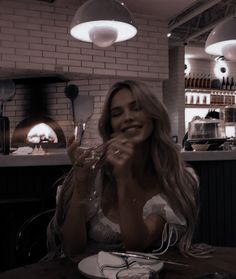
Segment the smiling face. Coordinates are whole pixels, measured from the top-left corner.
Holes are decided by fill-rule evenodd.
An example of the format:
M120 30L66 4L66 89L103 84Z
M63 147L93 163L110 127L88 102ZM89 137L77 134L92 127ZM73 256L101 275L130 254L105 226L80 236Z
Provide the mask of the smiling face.
M150 136L153 130L153 125L151 117L147 114L137 102L135 98L131 92L127 89L122 89L115 93L112 99L111 106L111 113L110 111L111 119L111 125L113 132L119 134L123 134L127 138L131 140L135 144L143 142Z

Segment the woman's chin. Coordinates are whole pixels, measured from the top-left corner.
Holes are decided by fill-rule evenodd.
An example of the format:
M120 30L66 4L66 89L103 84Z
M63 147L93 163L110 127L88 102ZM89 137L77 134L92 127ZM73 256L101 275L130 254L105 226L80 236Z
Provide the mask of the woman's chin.
M146 139L142 139L144 138L139 135L131 135L133 136L129 135L130 136L126 137L129 141L130 142L136 145L139 144L143 143Z

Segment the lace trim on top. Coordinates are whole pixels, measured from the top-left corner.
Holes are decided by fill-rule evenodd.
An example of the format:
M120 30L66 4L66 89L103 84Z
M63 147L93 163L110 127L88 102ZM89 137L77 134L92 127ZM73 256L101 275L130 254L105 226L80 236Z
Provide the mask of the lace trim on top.
M166 220L166 222L163 229L162 235L161 242L158 248L153 250L155 253L160 255L165 253L168 249L170 246L174 246L176 244L185 228L186 224L185 220L182 216L178 216L174 213L172 209L168 204L167 199L164 194L159 194L155 196L154 196L149 200L146 203L143 210L143 214L144 218L148 216L151 213L155 213L159 215L164 219Z
M143 217L145 218L151 213L156 213L166 220L167 223L171 223L181 225L186 225L186 223L185 219L181 216L177 216L176 213L175 214L170 206L169 206L167 197L163 194L161 193L154 196L145 203L143 210Z
M161 254L165 253L170 246L174 246L178 240L181 234L184 230L186 225L186 221L182 216L178 216L174 213L172 209L168 204L167 199L163 193L154 196L145 203L143 210L143 218L147 218L151 213L155 213L161 216L166 222L162 233L162 237L160 245L154 252ZM96 196L95 196L89 201L89 205L88 220L90 226L89 233L90 238L96 241L105 243L112 244L121 242L120 230L120 226L110 220L104 215L102 210L100 201L102 185L101 184L101 176L99 172L95 181ZM57 201L61 191L61 184L57 189L56 201Z
M143 210L143 218L147 218L151 213L155 213L159 215L167 221L165 225L162 234L162 239L161 244L159 248L155 250L158 253L164 253L170 246L175 245L178 240L180 235L185 228L186 222L183 218L177 216L170 207L165 199L163 194L159 194L154 196L149 200L145 203ZM100 203L98 201L98 206L97 213L89 220L90 226L89 235L91 239L99 242L112 243L116 243L121 241L120 232L120 226L107 218L103 213Z

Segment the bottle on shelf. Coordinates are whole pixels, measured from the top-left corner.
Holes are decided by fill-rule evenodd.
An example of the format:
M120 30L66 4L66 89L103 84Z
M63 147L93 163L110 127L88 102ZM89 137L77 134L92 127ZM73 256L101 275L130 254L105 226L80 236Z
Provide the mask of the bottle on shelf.
M223 75L221 86L221 89L224 90L226 89L226 85L225 78Z
M202 73L199 80L199 88L204 88L204 76Z
M207 89L211 88L211 78L210 73L207 78L206 84L206 88L209 88Z
M218 93L220 94L220 104L223 105L224 105L224 96L223 92Z
M191 83L192 77L191 79L191 74L190 72L187 80L187 88L191 88Z
M220 105L222 105L221 93L220 92L216 92L218 93L215 95L217 95L217 99L216 103Z
M229 95L229 100L231 106L233 103L233 96L230 92Z
M215 105L216 103L216 99L215 92L214 92L212 93L211 94L210 99L210 103L211 105Z
M194 104L194 97L195 96L191 95L190 100L190 104Z
M188 78L186 74L185 75L185 88L187 88L188 82Z
M229 78L227 75L226 82L225 89L228 90L230 89L230 85Z
M204 75L203 82L203 86L202 86L204 89L207 88L207 75Z
M196 75L195 84L195 88L200 88L199 83L200 83L199 74Z
M230 86L230 90L234 90L235 88L234 80L232 76L231 79Z
M225 105L230 105L231 101L231 99L229 95L227 94L229 93L225 93Z
M199 93L196 97L196 104L200 104L200 96Z
M188 104L188 95L186 93L185 98L185 104Z
M195 75L193 73L193 76L191 80L191 88L195 88Z
M235 103L235 96L232 92L231 94L231 105L234 105Z

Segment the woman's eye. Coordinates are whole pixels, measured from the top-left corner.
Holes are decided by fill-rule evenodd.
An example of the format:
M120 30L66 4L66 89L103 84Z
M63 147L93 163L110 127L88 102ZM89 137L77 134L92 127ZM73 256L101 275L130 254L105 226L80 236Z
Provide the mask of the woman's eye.
M119 110L115 110L111 111L111 117L116 117L120 115L121 115L122 112Z

